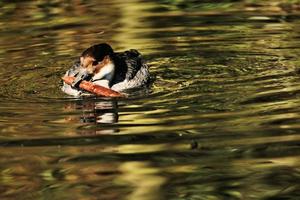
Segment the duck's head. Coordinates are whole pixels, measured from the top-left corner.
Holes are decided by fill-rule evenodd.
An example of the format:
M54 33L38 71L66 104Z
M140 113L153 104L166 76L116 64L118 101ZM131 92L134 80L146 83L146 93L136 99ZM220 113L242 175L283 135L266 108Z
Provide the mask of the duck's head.
M80 57L80 70L71 86L75 87L79 85L79 84L82 80L86 80L92 77L94 79L104 79L102 78L108 79L109 82L112 78L114 73L114 64L112 59L111 58L114 52L111 46L105 43L101 43L101 44L94 45L90 47L84 51L83 52Z

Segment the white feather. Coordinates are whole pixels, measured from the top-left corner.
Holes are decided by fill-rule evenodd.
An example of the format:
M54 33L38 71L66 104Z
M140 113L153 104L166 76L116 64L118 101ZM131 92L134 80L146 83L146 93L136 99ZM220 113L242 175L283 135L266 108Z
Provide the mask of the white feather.
M101 68L99 72L93 76L92 81L94 81L102 79L110 81L113 79L115 70L115 66L114 63L111 62L105 65L105 66Z

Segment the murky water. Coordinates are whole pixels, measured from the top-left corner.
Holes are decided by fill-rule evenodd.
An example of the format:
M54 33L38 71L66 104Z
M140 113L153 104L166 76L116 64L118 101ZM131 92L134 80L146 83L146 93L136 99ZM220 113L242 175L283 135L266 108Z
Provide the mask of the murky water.
M0 75L2 79L0 94L0 199L126 199L135 200L178 199L223 200L234 199L300 199L300 70L300 13L298 4L274 3L270 1L219 1L215 3L208 1L146 1L133 0L129 1L114 0L107 3L94 0L58 1L0 1ZM118 51L135 48L142 52L151 67L151 72L155 80L151 88L134 91L128 99L113 100L100 98L73 99L60 92L60 78L82 51L90 45L107 41Z

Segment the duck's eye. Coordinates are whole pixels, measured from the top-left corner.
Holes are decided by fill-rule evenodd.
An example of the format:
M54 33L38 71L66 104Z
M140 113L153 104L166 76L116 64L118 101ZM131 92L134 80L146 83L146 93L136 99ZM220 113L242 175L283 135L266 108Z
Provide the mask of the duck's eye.
M92 65L97 65L99 63L97 61L93 61Z

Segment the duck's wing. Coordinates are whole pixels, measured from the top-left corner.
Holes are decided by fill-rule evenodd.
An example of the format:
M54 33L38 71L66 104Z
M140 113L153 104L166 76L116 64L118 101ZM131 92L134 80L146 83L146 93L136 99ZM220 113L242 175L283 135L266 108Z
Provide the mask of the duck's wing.
M136 50L135 49L131 49L131 50L125 52L126 56L127 59L125 60L128 68L127 70L126 77L127 80L130 80L136 76L136 74L140 69L142 65L142 57L140 53Z
M115 54L116 58L116 63L117 67L116 68L116 75L122 77L121 79L129 81L135 77L137 73L140 69L142 65L142 57L140 53L136 50L135 49L131 49L129 50L121 53L117 53Z

